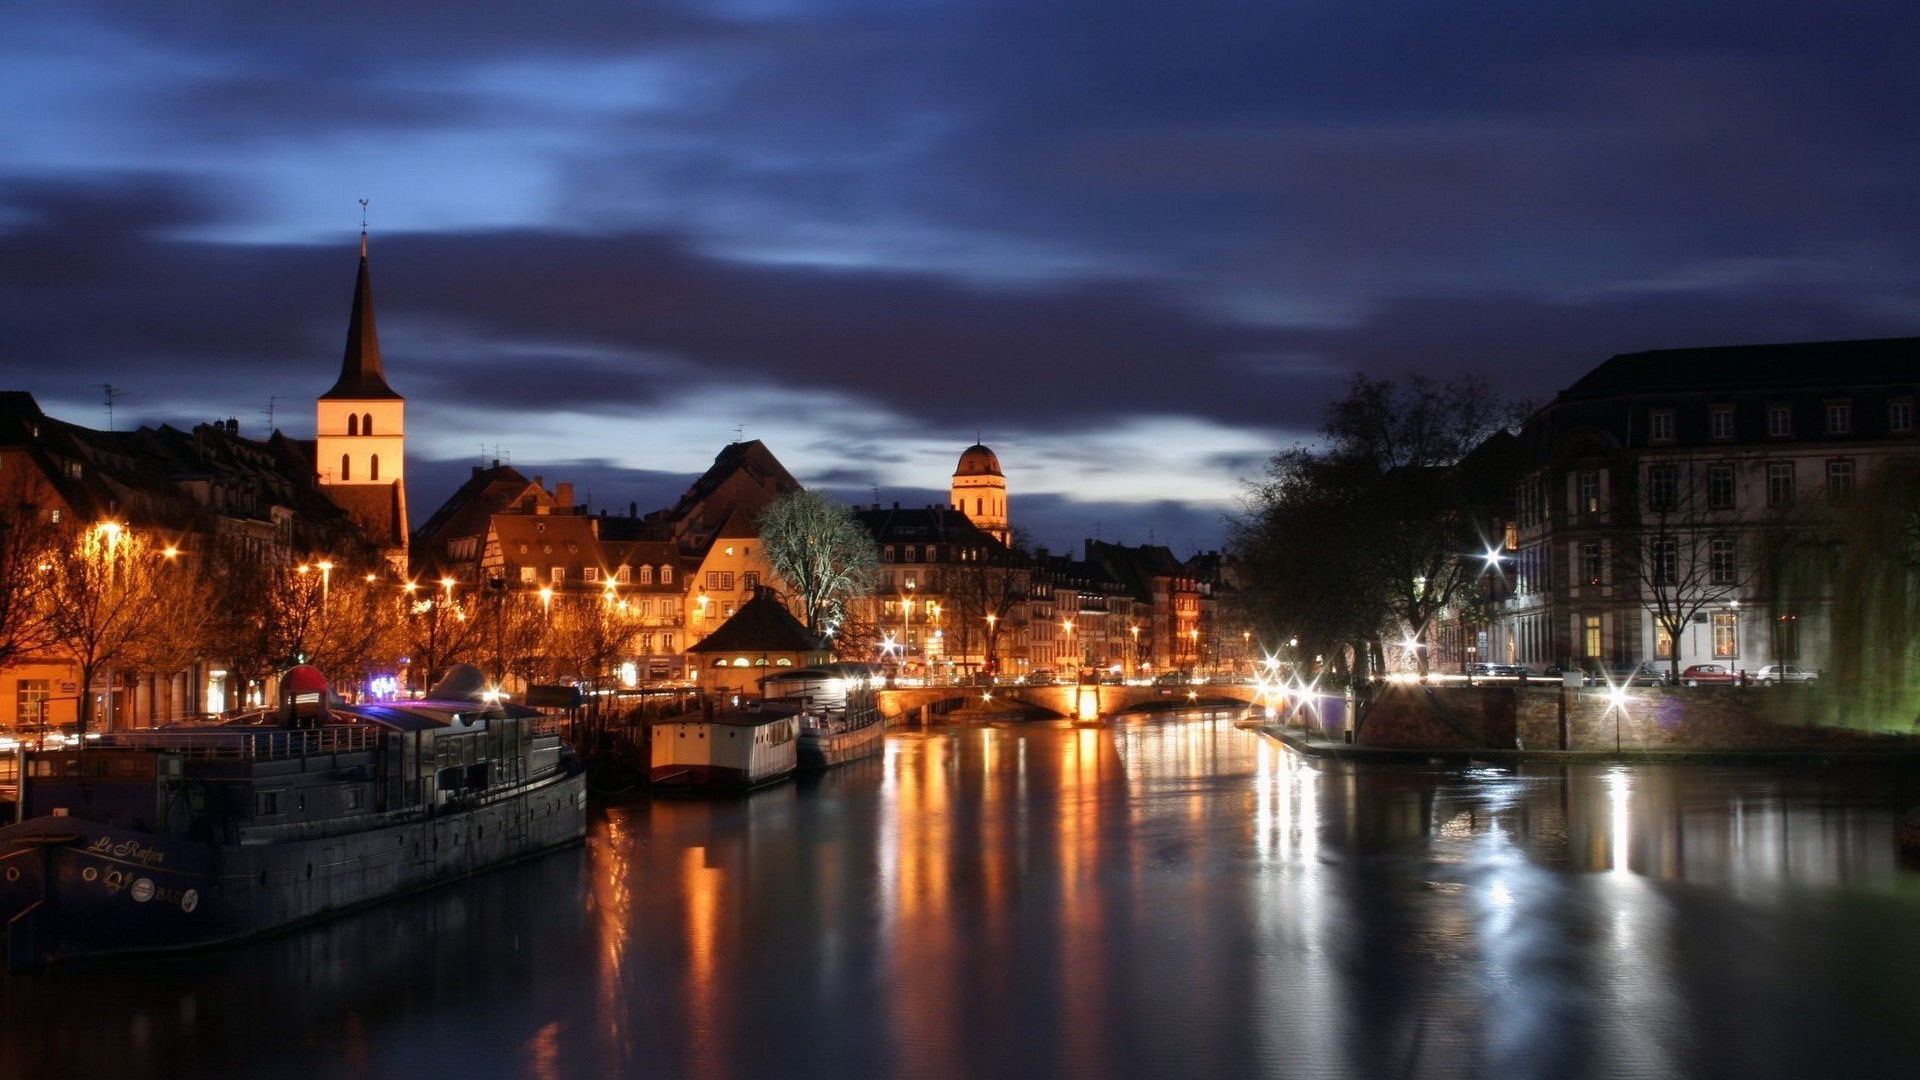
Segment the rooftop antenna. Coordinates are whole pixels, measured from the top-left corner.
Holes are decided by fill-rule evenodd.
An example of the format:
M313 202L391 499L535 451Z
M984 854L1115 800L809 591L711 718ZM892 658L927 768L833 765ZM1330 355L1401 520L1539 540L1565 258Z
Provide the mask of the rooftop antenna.
M743 441L744 435L744 425L736 425L734 432L734 441L737 443Z
M370 199L361 198L357 200L361 208L362 214L361 226L362 230L361 237L361 255L363 259L367 256L367 211Z
M274 430L275 413L275 409L278 398L278 395L270 395L265 413L267 424L267 428L270 433Z
M123 395L124 391L116 390L110 382L100 384L105 396L104 405L109 423L107 428L110 432L115 430L114 421L114 403L116 398Z

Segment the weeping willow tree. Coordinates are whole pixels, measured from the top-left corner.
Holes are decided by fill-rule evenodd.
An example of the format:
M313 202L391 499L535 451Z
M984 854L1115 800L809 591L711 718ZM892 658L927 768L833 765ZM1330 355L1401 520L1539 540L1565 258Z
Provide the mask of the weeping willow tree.
M766 507L759 520L759 535L764 551L780 578L794 591L788 602L813 635L833 634L847 619L848 599L869 593L876 580L880 558L877 544L847 506L817 492L799 491L784 495Z
M1821 687L1827 719L1850 726L1901 732L1920 731L1920 461L1900 460L1891 463L1852 502L1849 513L1837 522L1825 559L1804 561L1794 566L1795 572L1819 572L1810 562L1825 562L1831 573L1832 639L1830 670Z

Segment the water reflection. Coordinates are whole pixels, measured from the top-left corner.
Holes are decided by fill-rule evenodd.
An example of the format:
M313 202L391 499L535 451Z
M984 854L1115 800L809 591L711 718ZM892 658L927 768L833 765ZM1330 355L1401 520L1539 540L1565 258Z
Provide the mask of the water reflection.
M1849 1076L1906 1075L1906 1019L1920 1008L1920 875L1899 868L1892 839L1896 815L1920 796L1904 770L1381 766L1308 761L1220 717L1149 717L1107 723L897 731L880 758L742 798L638 801L606 809L586 847L242 949L165 962L74 969L4 982L0 1075L394 1076L961 1077L1788 1076L1832 1073L1831 1047L1844 1045Z

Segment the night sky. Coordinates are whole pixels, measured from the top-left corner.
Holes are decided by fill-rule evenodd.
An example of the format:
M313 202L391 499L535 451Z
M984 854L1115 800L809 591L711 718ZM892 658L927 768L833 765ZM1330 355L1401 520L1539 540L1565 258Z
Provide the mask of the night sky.
M115 387L114 427L238 418L243 434L312 436L313 402L338 372L366 197L380 332L390 382L408 399L410 499L417 524L477 465L499 457L610 509L667 504L737 433L763 440L801 481L858 501L939 501L960 450L982 437L1009 470L1014 522L1056 550L1087 538L1213 548L1243 483L1271 452L1310 435L1352 375L1484 373L1513 396L1543 400L1613 353L1652 348L1915 334L1920 316L1920 3L1896 2L1225 0L508 3L0 0L0 387L30 390L53 416L104 429L103 383Z

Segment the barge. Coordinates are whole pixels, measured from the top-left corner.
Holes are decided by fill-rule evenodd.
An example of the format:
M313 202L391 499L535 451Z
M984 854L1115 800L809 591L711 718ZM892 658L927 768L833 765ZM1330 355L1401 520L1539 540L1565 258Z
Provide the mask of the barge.
M344 706L332 701L324 679L313 669L294 669L284 681L287 696L278 710L222 724L110 733L61 750L18 750L17 821L0 829L0 917L9 971L74 957L193 948L236 941L488 869L584 838L587 794L582 770L536 710L479 699L477 671L457 669L427 700Z

